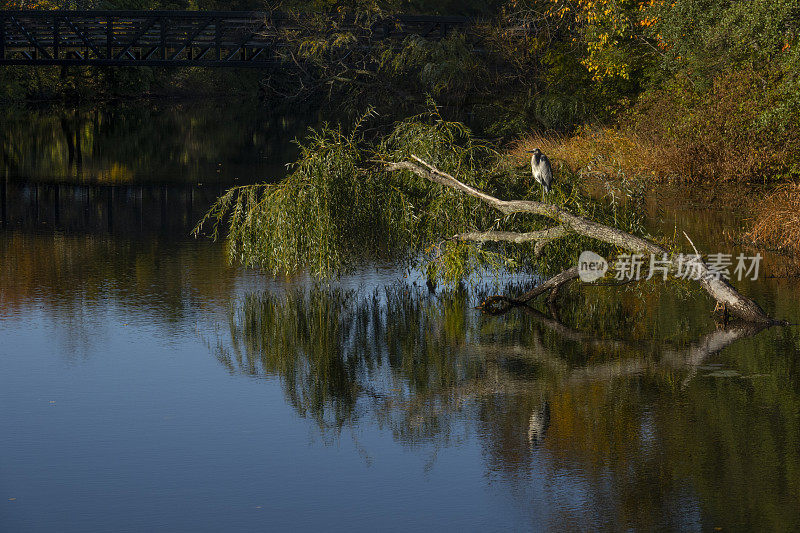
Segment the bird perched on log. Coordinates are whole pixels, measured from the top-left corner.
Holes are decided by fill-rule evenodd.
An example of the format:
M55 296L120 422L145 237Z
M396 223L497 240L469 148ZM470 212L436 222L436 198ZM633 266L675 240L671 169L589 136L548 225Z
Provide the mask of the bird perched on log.
M552 168L549 160L546 155L542 154L539 148L527 151L527 153L531 153L531 165L532 175L535 180L540 183L543 188L542 199L544 200L545 196L551 189L553 178Z

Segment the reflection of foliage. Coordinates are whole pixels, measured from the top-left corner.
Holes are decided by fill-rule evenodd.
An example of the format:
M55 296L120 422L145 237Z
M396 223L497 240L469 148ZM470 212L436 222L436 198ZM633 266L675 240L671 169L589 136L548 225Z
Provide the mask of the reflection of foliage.
M432 394L430 402L417 407L423 409L441 401L449 404L448 398L436 398L436 394L475 376L481 370L465 360L456 361L457 340L463 332L464 314L468 309L463 298L457 298L442 309L402 288L392 288L385 295L376 293L368 297L354 293L315 289L306 294L298 292L279 296L268 294L247 297L230 316L232 351L222 349L218 354L222 362L231 369L253 374L277 375L281 377L290 401L300 412L317 420L323 427L340 428L359 415L359 401L369 401L384 407L419 400L418 395Z
M213 284L207 281L209 271L218 273L227 269L223 250L189 246L167 241L118 241L104 236L57 234L41 235L18 233L2 235L0 241L0 314L15 314L21 309L41 307L52 313L58 321L79 317L81 309L101 304L112 296L124 294L118 301L134 316L156 317L166 324L174 325L186 319L198 305L198 300L213 301L226 298L232 289L233 279L215 274Z
M475 299L461 290L438 299L410 286L400 285L370 295L319 288L306 293L266 294L246 297L230 314L231 347L218 349L218 357L233 372L280 377L289 400L298 410L332 432L372 417L404 444L447 444L464 424L476 424L490 470L521 484L532 460L527 423L546 401L551 422L536 459L549 474L568 477L577 470L582 483L614 513L608 519L619 527L668 528L683 523L685 508L677 500L703 509L715 526L792 529L799 519L795 505L773 505L775 501L793 501L800 493L797 410L800 406L800 393L794 361L800 356L797 336L782 328L731 344L713 360L737 371L732 378L706 377L702 366L686 374L685 345L696 352L704 343L690 343L681 317L686 307L667 310L663 322L672 326L629 341L637 327L618 324L619 306L634 306L635 302L612 303L599 298L594 305L608 310L592 314L608 318L583 333L535 313L511 313L501 318L484 318L470 308ZM580 321L580 310L564 309L564 324ZM732 493L719 492L721 487L735 487ZM566 516L581 524L584 516Z
M0 129L0 170L8 169L13 177L55 180L77 179L83 181L114 183L165 181L189 181L196 182L231 181L236 178L249 181L280 172L288 155L296 152L290 140L303 131L313 118L296 114L289 116L268 112L253 105L225 106L213 104L200 104L96 107L57 112L50 110L40 112L7 110L2 117L4 127Z
M301 298L290 298L280 304L275 301L249 297L244 302L244 314L231 317L231 331L237 358L241 358L240 347L244 347L248 371L280 375L284 381L291 403L303 413L313 413L321 422L325 420L328 408L332 408L329 423L336 427L352 416L357 397L361 392L358 386L358 375L371 365L369 361L360 361L344 350L343 343L361 326L354 320L330 320L343 312L347 302L345 294L323 299L319 294L312 293L308 301Z

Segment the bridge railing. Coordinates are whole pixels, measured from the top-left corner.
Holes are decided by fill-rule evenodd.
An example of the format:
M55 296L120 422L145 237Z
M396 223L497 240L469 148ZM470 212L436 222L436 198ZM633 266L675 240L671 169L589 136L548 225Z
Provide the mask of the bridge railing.
M276 61L276 51L281 47L287 32L304 30L303 19L282 13L247 12L152 11L0 11L0 65L67 65L150 66L173 65L228 66L262 66ZM336 21L337 31L352 31L360 38L370 41L385 39L399 39L414 33L426 39L441 39L454 30L466 30L470 25L469 19L458 17L432 17L400 15L372 20L366 25L344 19Z

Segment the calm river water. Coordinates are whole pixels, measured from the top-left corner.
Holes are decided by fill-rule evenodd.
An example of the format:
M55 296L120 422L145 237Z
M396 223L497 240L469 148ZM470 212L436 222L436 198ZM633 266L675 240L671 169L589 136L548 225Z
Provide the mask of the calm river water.
M556 320L545 310L486 317L473 310L477 295L456 290L431 296L419 280L389 267L366 268L329 288L313 287L305 278L276 279L227 265L221 244L187 238L189 230L220 191L232 184L280 176L295 152L289 141L317 118L285 117L226 104L51 111L5 111L0 120L2 226L0 250L0 531L31 531L478 530L676 529L681 530L800 529L800 329L795 326L757 331L744 328L716 329L707 297L680 286L643 283L616 288L587 287L563 296ZM664 231L685 230L706 250L736 252L721 238L734 216L726 210L654 208L651 223ZM798 278L779 277L785 260L767 255L760 280L738 284L775 316L800 322Z

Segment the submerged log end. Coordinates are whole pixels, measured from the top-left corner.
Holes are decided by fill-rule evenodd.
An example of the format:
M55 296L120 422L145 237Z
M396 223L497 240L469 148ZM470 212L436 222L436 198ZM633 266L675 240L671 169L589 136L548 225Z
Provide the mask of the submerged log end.
M754 301L735 290L726 280L712 278L703 280L701 284L705 289L717 302L714 314L723 313L730 318L736 318L745 322L768 325L788 325L787 321L776 319L770 316Z
M489 296L475 308L482 311L483 313L491 315L500 315L505 313L513 307L517 305L515 301L507 297L501 295Z

